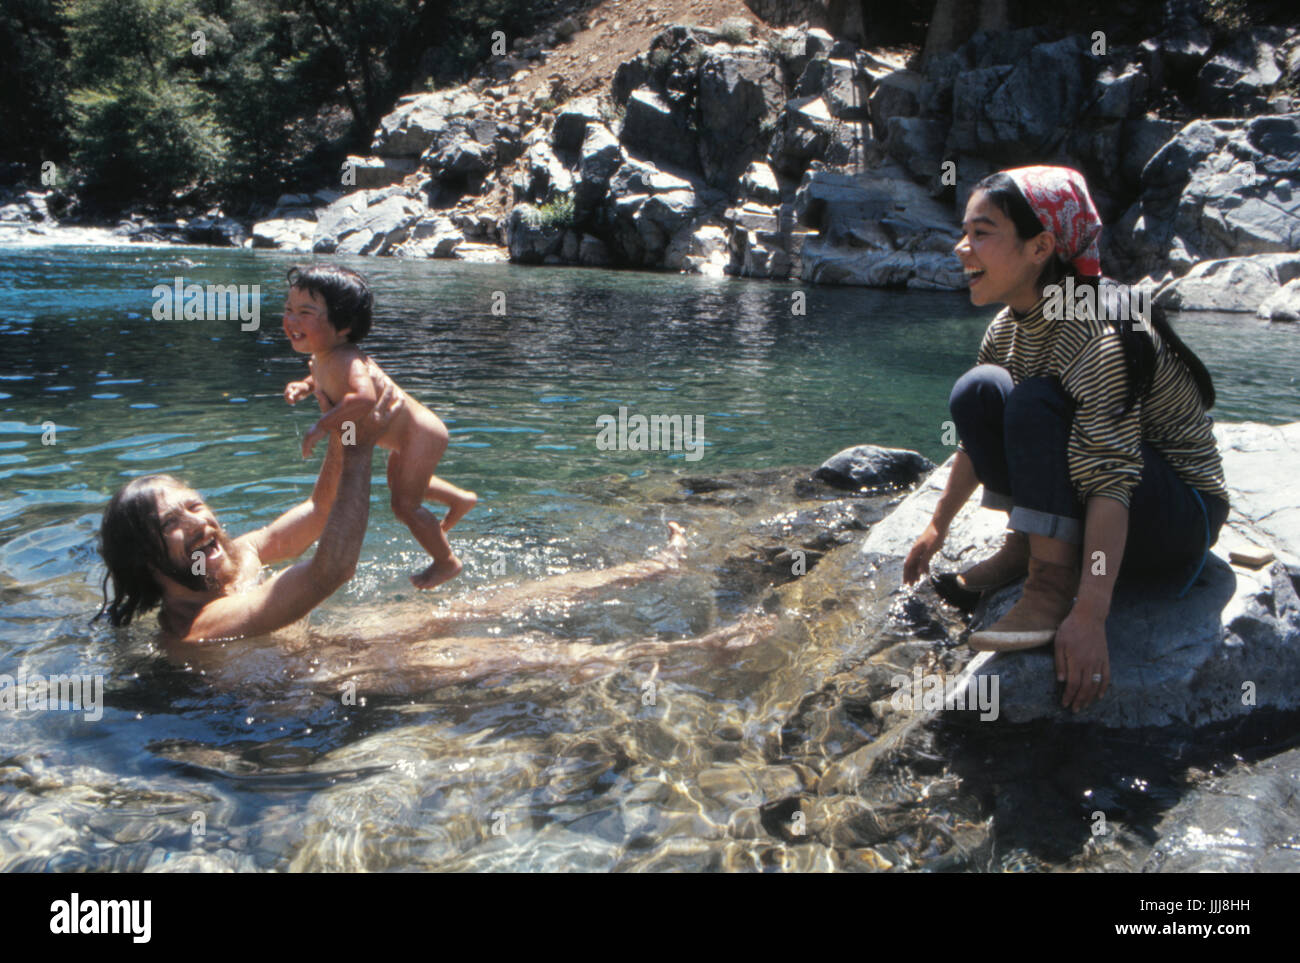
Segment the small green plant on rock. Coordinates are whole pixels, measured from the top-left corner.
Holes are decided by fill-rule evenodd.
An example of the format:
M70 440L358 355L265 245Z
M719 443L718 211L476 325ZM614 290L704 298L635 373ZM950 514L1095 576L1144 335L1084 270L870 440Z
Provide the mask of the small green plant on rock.
M746 44L750 41L752 34L752 26L749 21L738 17L732 17L724 20L719 29L719 33L723 40L734 45Z
M602 100L599 105L598 110L602 121L612 130L617 130L623 124L626 113L626 106L607 100Z
M529 227L536 229L560 229L570 227L574 221L574 207L572 195L562 192L538 207L526 205L521 217Z

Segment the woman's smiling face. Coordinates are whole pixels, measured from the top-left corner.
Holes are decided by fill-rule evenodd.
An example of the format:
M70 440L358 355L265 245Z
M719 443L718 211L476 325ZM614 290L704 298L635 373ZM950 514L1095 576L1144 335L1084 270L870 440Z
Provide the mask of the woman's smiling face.
M1037 280L1047 259L1054 254L1055 240L1046 230L1027 242L1018 238L1013 221L989 200L986 191L978 190L972 193L968 201L963 222L963 236L954 249L966 274L972 305L1004 303L1020 314L1029 311L1040 298Z

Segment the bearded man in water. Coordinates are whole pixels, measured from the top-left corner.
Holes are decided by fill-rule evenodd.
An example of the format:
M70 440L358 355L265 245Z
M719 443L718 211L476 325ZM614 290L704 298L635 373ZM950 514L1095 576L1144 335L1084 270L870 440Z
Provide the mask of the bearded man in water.
M105 603L99 612L117 627L156 607L165 643L192 643L267 634L296 622L345 584L355 571L368 519L372 451L399 402L390 388L379 400L372 415L356 424L355 444L343 445L338 434L331 435L325 460L310 497L266 526L231 539L197 491L168 475L135 478L114 495L105 511L100 533L100 551L107 568L103 583ZM456 623L496 620L522 606L560 599L575 600L602 589L637 583L678 568L685 546L684 529L670 521L668 545L650 558L592 571L572 572L506 588L488 587L455 602L436 618L422 608L419 624L407 627L421 637ZM505 664L536 662L535 645L513 646L510 639L492 639L495 662L474 656L475 667L457 665L458 679ZM708 647L751 643L754 635L753 619L692 640ZM314 556L259 581L264 566L295 558L319 540ZM598 657L607 662L616 650L607 646L593 652L561 652L550 657L575 663ZM665 643L638 643L619 651L625 656L660 652ZM394 612L385 609L386 627L395 628ZM439 665L445 665L447 652L439 652Z
M390 390L378 401L371 415L355 423L355 444L343 445L339 434L331 435L327 454L310 497L268 525L231 539L198 493L169 475L136 478L116 493L105 510L100 532L100 551L107 568L103 583L105 603L96 617L106 616L113 626L122 626L159 605L159 625L168 641L191 642L258 635L278 630L301 618L345 584L355 571L368 520L372 451L399 402ZM259 582L262 567L297 557L319 539L314 555Z

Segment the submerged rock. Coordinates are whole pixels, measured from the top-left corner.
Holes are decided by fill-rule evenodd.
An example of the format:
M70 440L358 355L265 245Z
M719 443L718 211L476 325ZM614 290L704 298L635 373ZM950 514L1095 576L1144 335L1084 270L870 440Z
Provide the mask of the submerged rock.
M1300 821L1300 750L1295 749L1235 771L1207 786L1198 789L1169 811L1156 829L1160 838L1142 868L1143 872L1180 873L1261 872L1300 872L1300 851L1295 844Z
M814 472L814 478L841 489L857 491L872 489L902 488L912 486L921 476L936 468L933 463L915 451L880 447L872 445L859 445L842 451L828 459Z

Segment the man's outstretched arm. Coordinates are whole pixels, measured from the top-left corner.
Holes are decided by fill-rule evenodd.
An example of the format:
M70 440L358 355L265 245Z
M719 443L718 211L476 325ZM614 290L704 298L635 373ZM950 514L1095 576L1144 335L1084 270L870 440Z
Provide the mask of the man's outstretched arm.
M255 550L264 565L298 557L321 536L336 496L342 462L343 447L339 433L329 435L327 453L311 494L306 500L288 511L267 526L242 536L237 540ZM365 430L368 417L374 419L368 427L377 431L376 438L384 431L400 403L390 385L386 385L383 393L370 411L357 417L358 430ZM322 396L318 396L321 411L329 411L329 406Z
M373 447L372 443L345 447L341 455L341 469L337 493L314 555L277 574L249 591L216 599L201 609L180 641L191 642L265 634L281 628L303 617L349 580L355 571L368 520L371 466Z
M338 435L332 435L329 440L327 452L311 494L307 499L264 527L240 537L239 541L252 547L258 554L263 564L271 564L299 556L321 536L337 494L343 459L343 447Z

